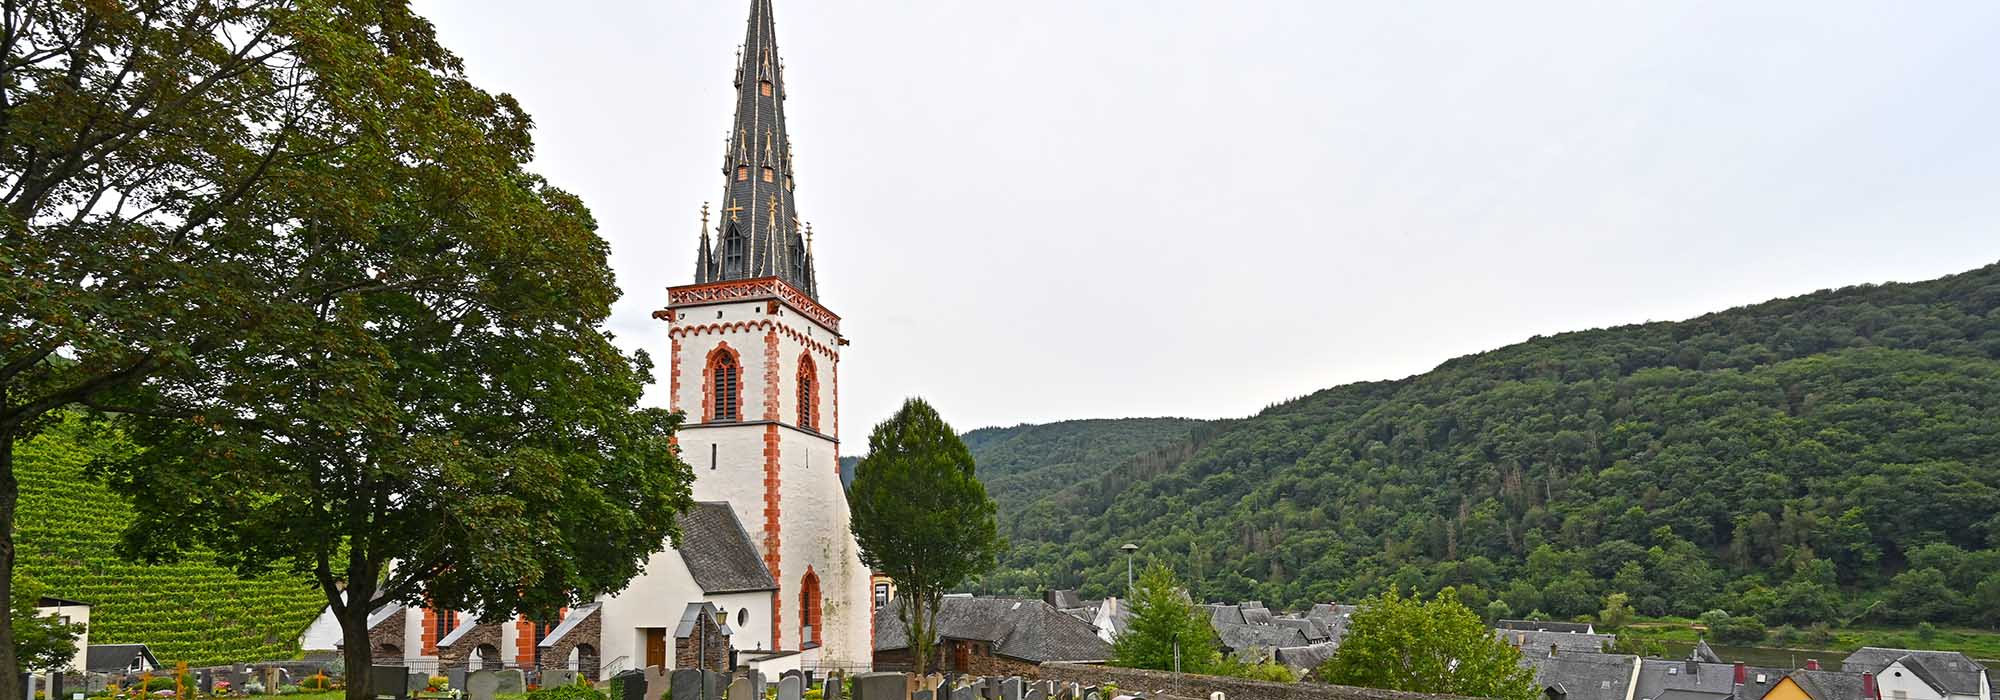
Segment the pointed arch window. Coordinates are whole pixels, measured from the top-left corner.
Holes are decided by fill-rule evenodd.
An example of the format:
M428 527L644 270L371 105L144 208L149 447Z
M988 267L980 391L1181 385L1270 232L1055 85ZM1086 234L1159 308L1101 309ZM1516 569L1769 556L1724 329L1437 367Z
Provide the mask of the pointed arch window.
M710 354L708 364L709 394L707 398L709 422L732 422L740 420L741 367L735 352L723 344Z
M801 622L799 638L806 649L821 646L821 608L820 583L815 571L809 567L802 580L800 591L799 609Z
M797 425L803 429L817 431L818 400L819 396L816 367L809 353L801 354L797 379L797 394L798 412Z

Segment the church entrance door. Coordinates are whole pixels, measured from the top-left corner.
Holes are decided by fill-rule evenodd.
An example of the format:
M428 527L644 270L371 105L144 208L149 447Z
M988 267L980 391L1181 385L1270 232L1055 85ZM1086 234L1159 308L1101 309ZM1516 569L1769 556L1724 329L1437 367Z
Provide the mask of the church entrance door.
M667 637L665 628L649 628L645 630L646 635L645 652L646 666L664 669L669 668L667 657Z

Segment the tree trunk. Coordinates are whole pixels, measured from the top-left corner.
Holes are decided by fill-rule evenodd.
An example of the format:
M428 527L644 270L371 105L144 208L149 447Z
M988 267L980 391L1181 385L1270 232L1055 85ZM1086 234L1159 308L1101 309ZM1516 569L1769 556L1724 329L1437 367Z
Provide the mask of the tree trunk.
M11 700L24 697L24 690L20 685L21 670L15 652L15 640L12 625L12 578L15 560L15 548L12 534L18 495L18 486L13 469L14 427L0 427L0 700ZM0 388L0 407L5 407L5 390Z
M932 651L932 635L922 595L910 595L904 611L910 616L906 623L912 658L912 669L916 677L923 677L927 672Z
M369 700L373 697L372 683L373 648L367 627L367 621L373 609L372 601L375 591L370 587L353 587L351 581L344 607L338 607L336 617L342 629L345 691L345 700Z

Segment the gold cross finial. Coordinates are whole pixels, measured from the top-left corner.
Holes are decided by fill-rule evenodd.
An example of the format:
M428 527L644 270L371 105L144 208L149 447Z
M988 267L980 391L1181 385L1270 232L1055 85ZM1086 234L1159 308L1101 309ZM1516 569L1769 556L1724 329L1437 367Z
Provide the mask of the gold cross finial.
M736 201L732 196L730 207L723 210L730 213L730 222L739 222L738 212L744 211L744 207L740 206Z
M775 229L777 223L777 212L779 203L775 195L771 195L768 201L769 216Z

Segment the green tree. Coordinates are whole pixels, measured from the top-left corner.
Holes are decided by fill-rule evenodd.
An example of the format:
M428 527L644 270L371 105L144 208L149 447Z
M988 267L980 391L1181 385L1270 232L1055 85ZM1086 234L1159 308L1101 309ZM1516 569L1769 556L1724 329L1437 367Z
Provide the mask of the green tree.
M75 658L78 640L85 630L84 625L77 623L65 624L59 617L38 615L37 602L44 593L39 585L23 578L16 581L12 589L14 596L10 606L12 614L13 650L23 669L31 671L53 671L66 669Z
M1174 671L1177 646L1180 671L1194 673L1214 673L1222 662L1214 632L1207 615L1194 605L1185 588L1165 564L1155 562L1145 569L1131 594L1131 618L1126 629L1115 639L1112 665L1123 667Z
M637 406L652 372L648 357L622 353L602 327L617 296L606 245L581 202L526 172L530 121L510 100L485 94L453 74L422 71L392 60L383 70L415 90L401 97L425 104L424 125L347 154L368 161L382 199L322 203L293 212L305 222L293 247L280 249L289 283L244 306L261 320L257 331L188 355L117 397L129 434L144 450L106 460L93 467L133 503L137 515L125 530L122 553L146 561L171 560L199 546L248 577L282 566L315 582L342 627L348 669L369 665L366 619L381 604L430 602L495 621L518 613L541 618L627 584L647 558L677 536L674 516L689 505L692 472L671 446L680 416ZM349 698L369 698L365 674L350 676ZM366 235L329 235L351 225L365 227Z
M1608 631L1615 631L1628 624L1634 615L1634 609L1628 604L1629 596L1622 592L1613 592L1604 597L1604 608L1599 612L1597 620L1599 626Z
M1961 595L1949 586L1943 573L1936 568L1923 568L1903 572L1893 579L1883 602L1884 615L1892 621L1906 624L1926 621L1947 619L1960 606Z
M484 162L441 159L438 144L461 136L470 122L522 134L527 122L508 98L491 98L466 88L462 66L438 41L431 26L400 0L317 0L310 2L179 0L172 2L38 2L5 4L0 67L0 599L10 599L15 507L14 446L50 425L51 412L77 405L130 412L161 409L125 396L151 377L183 371L190 361L260 334L285 318L268 300L339 292L316 277L295 275L306 254L324 246L362 244L378 237L377 211L410 203L407 190L389 185L409 165L445 182ZM0 608L0 697L19 697L17 668L8 606ZM388 284L407 284L396 265L367 268ZM528 142L518 138L506 146L525 155Z
M1318 674L1325 682L1394 690L1515 700L1533 700L1538 695L1532 670L1519 665L1520 652L1494 636L1475 614L1457 601L1454 592L1447 588L1427 602L1420 597L1405 598L1393 591L1363 603L1350 620L1349 631L1336 655L1322 666Z
M927 402L913 397L869 434L869 454L859 462L849 496L853 531L862 550L862 562L894 581L899 602L898 615L909 635L916 673L925 674L931 660L939 602L945 593L992 569L1004 544L998 534L995 505L976 476L976 463L956 432Z

